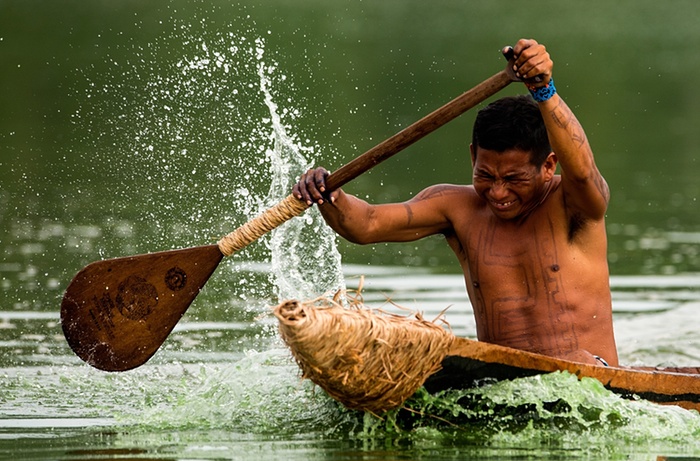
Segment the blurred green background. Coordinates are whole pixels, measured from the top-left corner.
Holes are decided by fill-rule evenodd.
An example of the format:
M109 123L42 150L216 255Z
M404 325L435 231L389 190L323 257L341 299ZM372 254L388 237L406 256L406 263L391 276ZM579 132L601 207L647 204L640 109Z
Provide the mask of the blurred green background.
M25 308L32 304L54 308L65 286L79 269L94 259L210 243L248 219L269 188L270 115L260 92L259 62L269 66L270 91L291 137L302 147L309 162L334 169L500 70L504 64L498 49L526 36L545 43L554 59L557 88L581 120L613 195L608 214L611 274L669 274L700 271L700 232L697 128L700 118L697 83L700 72L700 3L693 1L542 1L531 3L503 1L262 1L65 1L0 0L0 275L7 308ZM468 148L473 116L470 112L345 187L370 201L405 200L433 182L470 183ZM460 271L440 237L411 244L359 247L340 242L345 263L418 266L444 272ZM237 256L238 261L266 261L265 244ZM501 94L523 93L523 88L513 84Z

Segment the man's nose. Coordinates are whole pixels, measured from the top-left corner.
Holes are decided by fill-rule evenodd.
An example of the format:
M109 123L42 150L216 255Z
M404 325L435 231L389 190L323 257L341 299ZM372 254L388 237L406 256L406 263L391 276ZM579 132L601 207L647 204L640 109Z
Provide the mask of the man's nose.
M492 183L489 192L491 196L494 200L499 200L508 197L508 190L504 181L500 180L497 180Z

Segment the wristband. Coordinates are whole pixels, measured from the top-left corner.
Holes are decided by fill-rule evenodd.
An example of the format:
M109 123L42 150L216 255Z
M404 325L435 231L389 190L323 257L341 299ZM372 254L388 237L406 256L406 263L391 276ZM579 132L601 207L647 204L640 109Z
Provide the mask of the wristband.
M544 102L548 100L556 94L556 88L554 84L554 80L550 78L550 80L546 86L537 88L531 87L528 86L528 89L534 100L538 102Z

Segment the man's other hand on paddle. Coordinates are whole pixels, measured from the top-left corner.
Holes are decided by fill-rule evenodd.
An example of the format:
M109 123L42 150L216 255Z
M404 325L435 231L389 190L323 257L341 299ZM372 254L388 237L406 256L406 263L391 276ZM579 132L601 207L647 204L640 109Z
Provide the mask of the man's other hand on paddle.
M324 167L319 167L314 169L310 169L300 177L299 181L293 186L292 194L298 199L304 201L309 205L316 204L321 205L328 201L334 202L340 192L336 191L328 192L326 186L326 179L330 174Z

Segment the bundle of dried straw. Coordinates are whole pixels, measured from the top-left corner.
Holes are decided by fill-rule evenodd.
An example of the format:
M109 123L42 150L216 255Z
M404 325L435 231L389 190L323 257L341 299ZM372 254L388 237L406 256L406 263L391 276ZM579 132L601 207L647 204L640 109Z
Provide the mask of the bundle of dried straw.
M350 409L362 410L377 414L398 407L416 391L432 373L437 371L451 344L454 336L443 328L416 315L407 317L373 311L358 303L353 304L347 308L330 299L322 298L308 302L287 301L276 307L274 313L278 319L282 338L290 348L305 377L321 387L332 397Z

